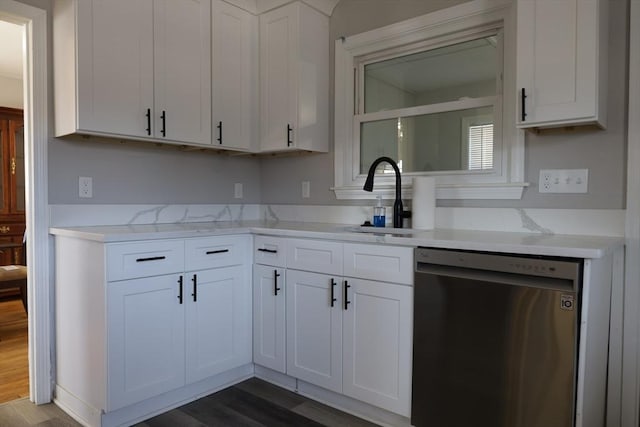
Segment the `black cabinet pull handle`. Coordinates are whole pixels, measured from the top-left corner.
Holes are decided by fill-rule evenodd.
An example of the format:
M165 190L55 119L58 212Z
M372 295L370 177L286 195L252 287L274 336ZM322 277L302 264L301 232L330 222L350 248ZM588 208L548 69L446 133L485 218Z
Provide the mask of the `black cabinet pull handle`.
M287 146L291 146L293 143L292 139L291 134L293 130L290 124L287 124Z
M166 112L167 111L163 110L161 115L162 125L161 133L163 137L166 137Z
M333 278L332 278L330 284L331 282L330 299L330 306L333 307L334 307L334 303L338 300L335 298L335 287L337 284Z
M179 294L178 296L179 304L183 304L183 277L182 274L179 278L178 282L179 286Z
M136 262L147 262L152 261L163 260L167 258L164 256L155 256L157 257L140 258L136 259Z
M277 253L277 250L268 249L264 248L259 248L258 251L263 252L269 253L273 253L273 254Z
M207 251L206 254L207 255L223 253L225 253L229 252L229 249L224 249L222 250L217 250Z
M219 131L217 140L219 144L222 144L222 121L219 121L218 125L217 126L218 131Z
M278 272L278 270L274 270L274 295L276 296L278 295L278 291L282 289L279 287L278 286L278 278L280 275Z
M192 278L193 286L193 294L192 292L193 301L196 302L197 300L197 276L195 273Z
M348 289L352 286L348 285L348 280L345 280L344 283L344 310L348 310L348 306L351 302L348 299Z
M145 115L147 120L147 125L146 129L147 135L151 135L151 111L149 107Z
M521 120L523 123L526 119L527 114L526 113L526 103L525 101L527 97L524 86L521 90Z

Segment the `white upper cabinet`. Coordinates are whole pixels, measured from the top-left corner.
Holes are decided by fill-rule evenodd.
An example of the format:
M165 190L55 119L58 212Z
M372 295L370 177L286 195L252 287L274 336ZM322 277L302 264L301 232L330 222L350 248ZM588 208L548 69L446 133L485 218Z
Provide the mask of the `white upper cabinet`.
M606 127L606 101L608 21L607 0L517 0L517 84L519 100L518 105L517 123L519 127L553 127L586 124L595 124L601 127Z
M55 114L56 136L74 133L116 134L143 137L147 137L147 110L153 108L153 2L149 0L97 0L93 1L59 0L54 3L54 44Z
M154 136L157 138L190 143L211 144L211 49L210 20L211 0L154 0L155 94Z
M222 148L245 151L256 151L257 131L258 89L258 17L221 0L212 0L212 91L213 145Z
M55 136L79 133L194 144L211 144L210 0L189 1L149 0L93 0L89 1L57 0L54 4L54 64L56 123Z
M284 151L289 150L328 151L328 124L329 26L328 17L300 2L295 2L260 15L260 147L261 151Z

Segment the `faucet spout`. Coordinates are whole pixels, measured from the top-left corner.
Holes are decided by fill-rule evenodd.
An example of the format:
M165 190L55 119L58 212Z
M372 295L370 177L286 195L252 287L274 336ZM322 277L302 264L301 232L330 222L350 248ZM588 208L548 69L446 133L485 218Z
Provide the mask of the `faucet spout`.
M375 175L375 171L378 165L383 162L389 163L394 169L396 181L396 185L395 198L393 208L393 228L402 228L403 218L408 216L408 214L404 212L401 197L401 174L397 164L394 160L388 157L380 157L374 161L370 167L368 173L363 189L369 192L373 191L373 184Z

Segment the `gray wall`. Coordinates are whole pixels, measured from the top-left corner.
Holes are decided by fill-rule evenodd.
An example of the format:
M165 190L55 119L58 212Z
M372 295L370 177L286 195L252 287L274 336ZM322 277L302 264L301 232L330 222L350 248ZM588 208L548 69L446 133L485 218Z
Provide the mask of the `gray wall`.
M169 204L260 203L260 164L258 159L237 157L201 151L184 151L172 146L159 146L129 141L119 143L100 138L69 137L62 139L51 139L49 146L49 198L51 204L71 204L82 203L87 200L92 204ZM93 176L93 199L78 198L78 176ZM234 183L243 183L244 199L234 199Z
M609 0L610 11L609 70L608 110L609 122L607 130L564 130L546 131L540 134L526 133L526 179L532 186L525 191L522 200L510 201L439 200L437 206L518 207L553 208L586 208L619 209L625 207L627 66L628 0ZM333 151L326 155L312 155L305 157L270 159L262 161L262 203L359 204L363 202L348 202L336 200L329 188L333 186ZM424 1L420 0L340 0L330 20L330 39L334 40L340 36L348 36L464 2L457 0ZM581 195L541 194L537 191L539 170L554 168L589 168L589 194ZM300 199L300 184L301 180L311 180L311 199ZM334 66L331 62L330 81L333 86ZM331 42L331 56L333 59L333 42ZM329 115L333 118L333 107Z

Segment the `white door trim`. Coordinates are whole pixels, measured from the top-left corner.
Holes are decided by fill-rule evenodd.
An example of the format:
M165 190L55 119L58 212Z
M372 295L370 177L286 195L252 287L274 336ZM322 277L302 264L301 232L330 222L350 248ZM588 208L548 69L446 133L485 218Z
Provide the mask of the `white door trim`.
M0 0L0 18L25 26L26 40L26 51L23 76L24 82L26 201L27 253L28 264L29 350L30 399L37 404L50 402L52 395L52 379L51 346L52 319L51 315L52 283L50 273L50 243L48 217L48 163L47 159L48 137L48 112L49 106L48 93L47 36L47 11L11 0Z
M638 344L640 340L640 317L638 311L640 304L640 229L640 200L638 196L640 192L640 2L630 1L629 76L628 135L628 147L626 227L625 281L624 302L623 371L622 378L621 427L635 427L639 426L640 376L640 355Z

